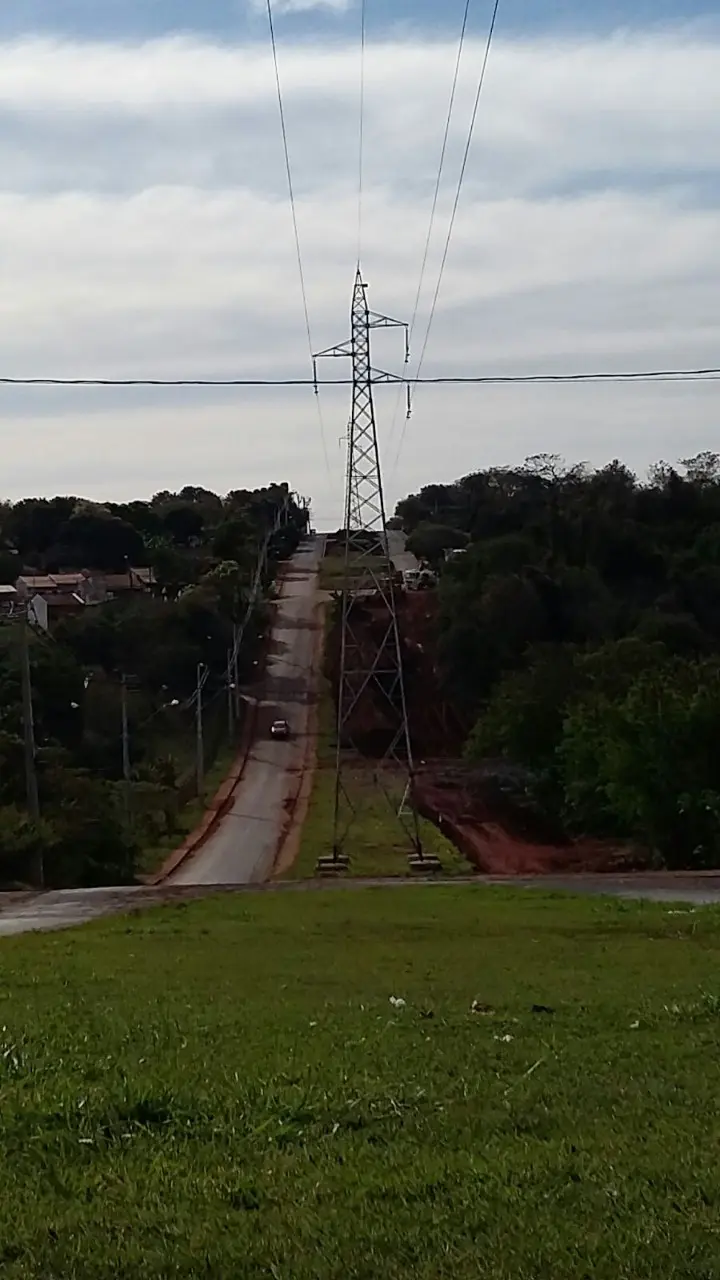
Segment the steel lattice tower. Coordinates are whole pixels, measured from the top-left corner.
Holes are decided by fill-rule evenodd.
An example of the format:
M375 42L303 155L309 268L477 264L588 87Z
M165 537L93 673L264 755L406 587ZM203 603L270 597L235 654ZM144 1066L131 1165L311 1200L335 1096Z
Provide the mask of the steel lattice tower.
M403 381L398 376L373 369L371 358L371 330L397 328L405 330L405 360L409 358L407 325L368 309L367 289L358 266L352 297L350 341L323 351L317 357L344 357L352 359L352 413L348 431L344 541L344 569L341 608L340 659L337 697L335 813L332 857L319 859L320 871L341 870L348 866L354 829L368 799L367 770L360 770L352 719L369 699L386 724L382 756L374 762L372 793L381 791L394 811L412 867L423 870L436 860L424 857L413 799L414 766L409 728L393 566L388 539L372 385Z

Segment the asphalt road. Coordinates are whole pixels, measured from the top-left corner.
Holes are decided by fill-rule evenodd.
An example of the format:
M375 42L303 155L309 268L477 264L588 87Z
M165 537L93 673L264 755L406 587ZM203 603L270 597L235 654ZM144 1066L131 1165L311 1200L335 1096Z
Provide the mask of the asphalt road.
M257 737L229 813L199 852L180 867L170 880L171 885L237 885L258 883L270 877L303 765L311 703L317 695L319 654L318 647L318 574L321 539L304 544L292 560L281 587L266 678L259 708ZM268 733L273 719L286 718L292 731L290 741L273 741Z

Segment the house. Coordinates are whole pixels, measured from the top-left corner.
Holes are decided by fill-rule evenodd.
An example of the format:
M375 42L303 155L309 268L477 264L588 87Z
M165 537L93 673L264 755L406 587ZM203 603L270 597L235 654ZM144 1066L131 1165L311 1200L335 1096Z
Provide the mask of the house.
M45 632L52 632L57 623L66 617L81 614L86 607L86 603L80 595L63 593L50 594L46 595L36 594L28 601L27 610L28 621Z
M28 600L40 592L44 594L57 594L59 589L53 575L22 575L17 579L16 586L19 599Z
M16 587L11 584L0 584L0 616L8 616L13 612L18 600L18 593Z
M147 593L157 584L152 569L128 567L125 572L108 574L94 570L85 570L74 572L39 575L21 575L16 582L18 597L23 600L30 600L39 594L47 600L78 596L84 604L95 605L103 603L110 599L136 593Z
M152 568L139 568L129 567L125 572L105 575L105 587L109 597L121 596L129 593L148 592L158 585Z

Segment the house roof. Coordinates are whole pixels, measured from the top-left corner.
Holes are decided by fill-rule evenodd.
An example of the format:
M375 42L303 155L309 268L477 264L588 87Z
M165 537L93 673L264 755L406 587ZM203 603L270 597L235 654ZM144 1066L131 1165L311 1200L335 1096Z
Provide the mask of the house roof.
M147 568L131 568L122 573L106 574L105 579L107 588L111 590L130 590L143 589L155 582L153 571Z
M17 587L22 586L36 591L47 590L53 590L56 585L53 578L49 575L21 575L17 581Z
M104 583L109 590L122 590L141 589L156 582L152 569L144 567L138 568L131 567L121 573L104 574L100 571L92 571L84 570L71 573L58 573L39 575L21 575L17 581L18 587L41 593L45 592L70 591L89 581Z
M80 611L85 608L85 601L76 593L60 596L52 596L46 599L46 603L50 611L66 611L70 612L75 611Z

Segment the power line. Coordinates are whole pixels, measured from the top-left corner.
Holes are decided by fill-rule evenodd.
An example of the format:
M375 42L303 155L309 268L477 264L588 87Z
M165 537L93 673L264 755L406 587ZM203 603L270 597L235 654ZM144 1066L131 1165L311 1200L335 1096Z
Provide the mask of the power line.
M466 0L449 102L433 199L415 303L409 330L409 338L411 342L417 320L422 290L424 282L437 209L442 178L444 170L450 130L459 80L459 75L467 29L471 0Z
M312 337L305 274L303 263L288 138L273 15L272 0L267 0L267 11L279 112L289 198L290 202L306 332L311 362L315 348ZM325 466L330 475L330 467L322 409L318 400L317 408Z
M434 319L454 229L475 129L481 95L484 86L488 63L496 25L500 0L495 0L492 17L485 48L471 120L467 138L443 255L418 367L418 377L421 372Z
M360 35L360 87L359 120L358 182L358 263L360 262L362 249L363 215L364 157L364 137L365 97L365 63L366 41L366 0L361 0L360 22L361 26Z
M451 90L441 149L440 156L427 233L412 316L408 331L408 350L411 345L417 320L434 227L452 120L467 29L471 0L465 0L464 10ZM390 430L388 444L394 437L402 399L402 387L397 400Z
M451 375L431 377L415 376L400 377L389 379L390 384L400 384L413 387L420 385L499 385L597 383L606 382L664 382L714 381L720 379L720 367L708 368L643 370L639 371L598 371L568 374ZM326 379L304 378L185 379L115 378L0 377L0 386L19 387L173 388L190 387L213 388L251 388L352 386L352 378L345 377Z
M498 14L500 0L494 0L492 16L485 47L472 114L465 147L452 211L439 272L417 370L417 377L419 381L435 316L455 225L476 124L480 101L484 85ZM407 429L407 420L403 428L394 464L396 468L401 453Z

